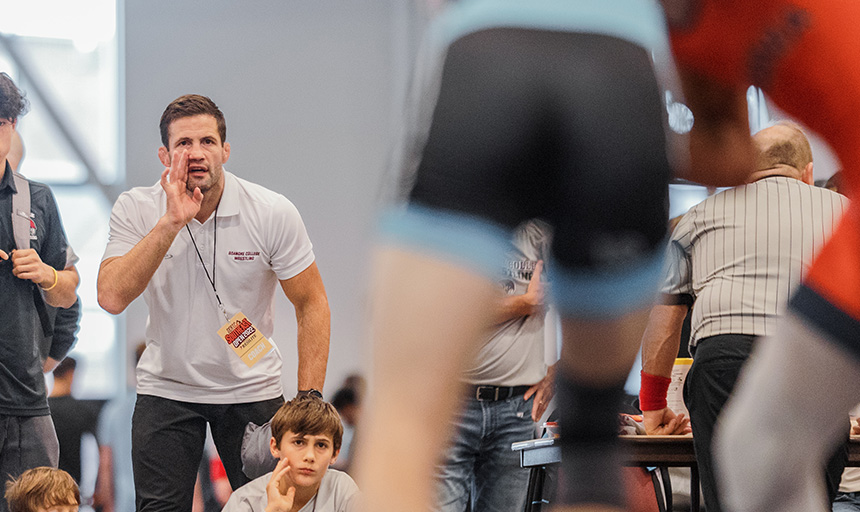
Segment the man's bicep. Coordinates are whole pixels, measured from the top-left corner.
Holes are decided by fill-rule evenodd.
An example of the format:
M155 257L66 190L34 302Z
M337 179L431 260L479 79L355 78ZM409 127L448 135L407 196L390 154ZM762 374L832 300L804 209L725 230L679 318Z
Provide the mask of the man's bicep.
M144 225L131 202L131 198L124 193L117 201L112 209L109 224L109 233L108 242L103 257L103 263L112 257L121 256L128 252L145 237L154 225L148 227Z
M325 297L325 289L316 262L312 262L307 268L298 274L290 278L280 280L281 286L286 296L293 304L297 306L315 298Z
M689 256L677 241L673 240L668 243L666 251L666 256L664 262L663 277L660 292L665 295L688 295L692 296L691 269Z

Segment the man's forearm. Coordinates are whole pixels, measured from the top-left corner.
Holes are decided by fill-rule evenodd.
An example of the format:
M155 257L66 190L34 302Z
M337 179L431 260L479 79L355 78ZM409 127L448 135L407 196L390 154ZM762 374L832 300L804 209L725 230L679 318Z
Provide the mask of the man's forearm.
M502 297L499 302L498 311L495 319L495 323L502 323L514 319L534 314L542 311L542 304L535 303L531 296L527 294L513 295Z
M298 330L297 336L298 342L298 369L297 382L299 390L315 389L322 390L324 385L329 351L330 331L330 310L327 300L324 295L296 310Z
M681 330L689 307L685 305L657 305L652 308L642 341L642 359L643 371L652 375L667 377L671 375L673 365L679 351Z
M120 314L136 298L143 292L163 259L182 226L173 225L163 216L153 229L125 255L105 260L100 267L97 284L98 300L101 307L112 314Z

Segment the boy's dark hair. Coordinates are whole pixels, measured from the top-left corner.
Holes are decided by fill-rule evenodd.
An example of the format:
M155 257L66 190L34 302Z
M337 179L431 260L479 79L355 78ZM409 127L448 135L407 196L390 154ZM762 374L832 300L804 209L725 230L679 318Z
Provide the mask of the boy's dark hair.
M10 512L35 512L40 508L46 509L54 506L73 505L79 506L81 502L79 489L73 478L65 471L49 467L38 467L26 471L17 478L6 483L5 497L8 503Z
M226 122L223 114L214 102L210 98L200 95L190 94L181 96L170 103L163 112L160 122L160 133L163 146L169 149L169 134L168 132L170 124L177 119L199 115L210 115L214 117L216 121L219 134L222 145L226 140Z
M77 364L75 359L67 356L56 367L53 372L54 376L62 378L67 374L75 370Z
M271 422L272 435L279 447L285 433L290 432L301 435L330 435L333 442L333 450L336 454L342 445L343 427L340 417L333 405L315 396L302 396L287 402L276 412Z
M0 118L5 119L10 119L14 121L28 112L29 103L25 97L25 95L5 72L0 72Z

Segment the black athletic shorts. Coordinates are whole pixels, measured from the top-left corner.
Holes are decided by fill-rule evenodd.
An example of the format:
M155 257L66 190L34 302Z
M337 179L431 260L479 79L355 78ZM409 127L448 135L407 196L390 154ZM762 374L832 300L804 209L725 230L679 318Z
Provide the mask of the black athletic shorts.
M402 243L461 256L470 261L492 260L512 229L529 218L542 218L553 226L553 293L561 308L587 314L614 314L650 299L659 277L668 213L668 183L671 173L666 147L666 113L649 51L638 45L609 35L514 28L492 28L465 35L449 45L444 61L439 92L428 135L411 188L408 213L384 228Z

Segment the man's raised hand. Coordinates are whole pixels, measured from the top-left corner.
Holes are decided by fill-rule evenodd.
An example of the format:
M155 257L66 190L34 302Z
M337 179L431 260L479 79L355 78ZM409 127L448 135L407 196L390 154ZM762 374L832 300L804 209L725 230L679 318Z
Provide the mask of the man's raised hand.
M171 166L165 169L161 176L161 185L166 194L167 204L165 216L175 227L180 228L188 223L199 212L203 198L202 192L196 186L193 192L187 190L188 166L188 154L185 149L174 151L171 160Z

